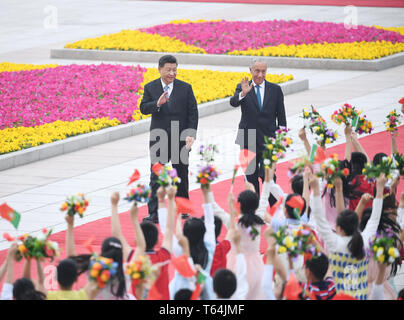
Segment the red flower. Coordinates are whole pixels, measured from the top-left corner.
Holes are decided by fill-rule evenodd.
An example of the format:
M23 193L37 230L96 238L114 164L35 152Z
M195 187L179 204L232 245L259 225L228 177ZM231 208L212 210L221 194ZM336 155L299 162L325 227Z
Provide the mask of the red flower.
M152 169L153 173L157 175L158 176L163 168L164 166L158 162L156 163L152 166Z
M349 174L349 169L348 168L344 168L342 171L343 176L347 177Z
M327 169L327 173L331 175L335 172L334 171L330 169Z
M48 232L46 228L43 228L42 231L45 235L47 232Z
M202 178L200 181L202 185L203 183L203 185L207 184L207 179L206 178Z

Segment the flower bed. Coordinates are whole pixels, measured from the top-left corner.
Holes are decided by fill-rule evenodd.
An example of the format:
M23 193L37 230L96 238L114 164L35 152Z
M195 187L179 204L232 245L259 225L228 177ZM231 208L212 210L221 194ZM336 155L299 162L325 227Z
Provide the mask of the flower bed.
M58 66L42 69L35 69L35 66L28 65L29 71L13 71L17 68L21 70L22 66L0 64L0 99L0 154L7 153L63 139L80 134L147 118L140 113L139 106L143 92L144 84L160 77L156 68L145 69L139 66L128 66L103 64L97 65L76 65ZM177 78L192 84L198 104L223 98L233 95L237 84L241 79L250 74L241 72L223 72L207 70L193 70L179 69ZM279 83L293 80L293 75L274 75L268 74L267 80L275 83Z
M280 56L308 58L355 59L368 60L375 59L404 51L404 36L401 28L390 28L359 26L355 29L346 29L343 23L336 23L305 21L301 20L293 21L274 20L253 22L243 21L208 21L200 20L194 21L178 20L170 23L137 30L124 30L120 32L91 39L87 39L68 44L66 48L90 49L131 50L143 51L196 53L246 55ZM153 37L158 37L155 41Z

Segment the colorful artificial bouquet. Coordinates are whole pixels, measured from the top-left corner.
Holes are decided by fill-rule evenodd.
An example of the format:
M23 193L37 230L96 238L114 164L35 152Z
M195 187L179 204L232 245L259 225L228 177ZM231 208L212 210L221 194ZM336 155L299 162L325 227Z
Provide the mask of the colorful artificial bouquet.
M116 274L118 269L118 263L113 260L114 259L99 256L94 253L93 254L90 261L89 270L89 276L90 280L95 281L99 288L104 288L107 284L111 282L113 278Z
M143 184L138 184L136 188L132 189L128 192L126 197L123 199L130 202L135 201L135 202L144 203L148 203L151 197L152 192L150 187Z
M297 256L302 255L308 260L320 256L321 251L310 228L310 227L303 225L298 228L288 225L280 228L277 232L271 235L275 237L277 245L279 245L278 252L280 254L287 252L288 256L292 258L296 258Z
M287 150L292 144L292 139L287 136L287 132L290 130L285 128L281 128L276 131L276 134L275 138L271 137L264 136L264 150L262 155L264 160L263 161L265 168L272 167L272 165L277 163L279 159L284 158Z
M392 171L394 170L393 165L394 164L392 159L388 156L382 158L379 164L375 165L372 163L366 163L364 169L363 167L362 174L363 174L370 179L374 179L380 176L381 173L384 173L387 179L393 178L392 177Z
M181 179L178 177L177 170L174 168L169 164L163 165L157 162L152 167L152 172L158 176L157 183L164 187L167 187L172 185L175 186L175 185L180 183Z
M346 177L348 176L350 172L348 168L344 168L342 169L340 168L340 164L338 158L338 154L333 154L333 155L325 160L320 166L320 171L316 172L317 177L325 178L327 181L327 188L331 189L332 188L334 187L334 180L338 177L343 178L341 177Z
M403 176L404 176L404 155L400 153L395 153L393 154L394 162L394 167L398 170L400 175Z
M199 154L201 157L201 164L198 165L197 183L201 183L201 188L207 188L221 173L212 162L214 161L214 153L218 153L217 145L210 144L206 146L201 145L199 150Z
M60 210L63 211L67 211L68 216L73 216L77 213L82 219L83 215L89 204L89 202L82 193L78 193L78 194L67 198L67 199L62 205Z
M151 283L155 281L157 273L156 273L158 269L157 266L153 265L148 255L140 255L137 260L133 261L129 264L127 264L125 273L131 277L132 281L132 285L136 286L147 282Z
M384 263L388 265L400 260L400 253L396 246L396 241L393 236L393 232L391 228L387 228L385 232L379 232L375 235L369 240L370 247L369 248L369 252L370 256L380 263Z
M318 138L318 142L323 148L327 144L334 142L338 137L338 133L335 131L327 127L327 124L323 117L319 114L317 110L311 105L311 112L306 108L303 109L303 118L305 121L304 128L308 127L313 135L314 133Z
M358 111L355 107L347 103L345 103L340 109L335 111L331 116L332 121L335 123L340 124L344 123L345 125L349 125L359 134L368 133L372 133L373 127L371 121L367 120L365 115L361 116L362 111Z
M387 120L384 123L386 127L386 130L392 133L396 132L399 129L397 129L400 125L401 124L400 119L401 114L397 113L395 109L389 113L386 117Z
M28 259L35 258L33 259L49 258L51 262L57 256L60 254L60 251L58 243L48 239L52 233L52 229L48 230L44 228L40 234L36 237L26 234L17 238L21 242L18 246L18 248L15 259L19 261L23 258ZM9 241L14 241L15 239L6 233L2 236Z

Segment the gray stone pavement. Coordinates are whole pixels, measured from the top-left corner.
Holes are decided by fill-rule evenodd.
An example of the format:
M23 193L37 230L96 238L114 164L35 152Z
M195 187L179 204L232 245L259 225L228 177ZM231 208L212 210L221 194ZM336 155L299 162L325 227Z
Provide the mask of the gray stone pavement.
M142 1L54 1L23 1L1 0L0 5L0 61L24 63L44 63L77 64L100 63L100 61L82 61L54 60L49 58L49 50L66 42L118 31L125 28L135 28L168 22L174 19L225 19L236 20L301 19L321 21L344 22L346 15L342 7L258 5L170 2ZM9 232L12 236L25 232L36 233L44 227L52 227L56 231L65 230L65 222L58 208L67 195L82 191L90 197L91 203L85 218L78 220L78 225L99 219L109 215L109 195L115 190L120 192L122 198L127 190L126 182L135 167L142 173L141 182L148 183L148 134L143 134L0 172L0 203L6 201L23 215L18 232L7 221L0 221L0 233ZM374 121L378 131L383 130L383 118L387 111L399 107L397 102L404 94L404 65L378 72L287 69L269 69L274 73L292 73L296 78L309 79L310 90L285 97L288 121L295 137L301 124L298 114L304 106L315 105L326 119L336 107L345 102L355 103ZM198 143L214 142L219 144L221 152L219 167L223 172L221 180L230 178L232 169L237 157L237 148L234 144L234 137L240 116L240 109L234 110L200 119ZM404 9L390 8L372 8L358 7L358 23L366 25L401 26L404 21ZM56 29L43 28L45 19L53 8L57 9L58 24ZM184 68L209 68L215 70L246 71L245 67L179 65ZM404 287L403 270L394 281L398 288ZM128 205L121 201L120 211L128 210ZM5 249L8 245L4 240L0 240L0 249ZM303 148L297 143L295 155ZM155 67L155 64L141 64L146 67ZM198 160L195 152L190 160ZM195 183L191 183L191 190L197 187ZM340 138L335 144L344 143Z

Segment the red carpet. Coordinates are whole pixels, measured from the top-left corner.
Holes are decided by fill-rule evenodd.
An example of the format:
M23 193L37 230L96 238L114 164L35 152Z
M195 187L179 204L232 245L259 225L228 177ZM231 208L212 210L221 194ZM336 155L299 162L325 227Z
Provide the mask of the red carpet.
M111 234L110 218L104 218L75 228L75 236L76 250L78 254L89 253L82 244L86 240L94 235L95 239L93 245L95 251L99 252L103 240ZM390 155L390 138L388 132L382 132L361 138L360 142L371 158L378 152L383 152ZM223 208L227 210L227 195L230 189L231 179L214 184L212 187L217 203ZM278 165L277 170L277 181L281 185L285 192L290 192L289 183L289 179L287 173L290 163L285 162ZM123 232L129 243L134 245L134 237L132 225L129 216L129 212L120 213L120 219ZM193 202L198 210L198 216L202 215L201 205L203 201L202 193L198 190L190 191L190 198ZM344 154L345 143L326 150L327 154L336 153L342 158ZM52 235L51 239L58 242L61 248L64 248L65 238L65 231ZM244 189L243 177L237 177L233 193L236 195ZM23 261L15 264L15 279L21 278L23 267ZM51 279L48 275L53 271L51 267L46 268L49 263L45 263L45 273L47 283L51 283ZM139 212L140 220L147 215L147 207L142 207ZM404 151L404 139L397 139L398 149ZM76 287L77 289L87 282L86 281L84 274L80 279ZM7 253L7 250L0 251L0 260L3 264ZM398 190L398 196L404 189L404 183L400 183ZM32 277L36 279L35 263L33 263L32 273ZM401 126L399 130L400 137L404 136L404 126ZM56 261L55 266L59 260L66 258L63 251L62 254ZM224 227L219 239L224 238L226 231ZM262 241L261 250L265 250L265 241ZM0 281L0 288L1 288L3 281ZM160 237L158 247L162 239ZM53 285L57 284L53 281ZM58 288L55 285L54 289ZM171 275L173 271L171 268Z
M404 7L404 0L339 0L181 0L184 2L202 2L225 3L234 3L257 4L267 4L290 5L304 5L327 6L349 6L347 5L366 7ZM176 1L174 0L159 0L162 1Z

